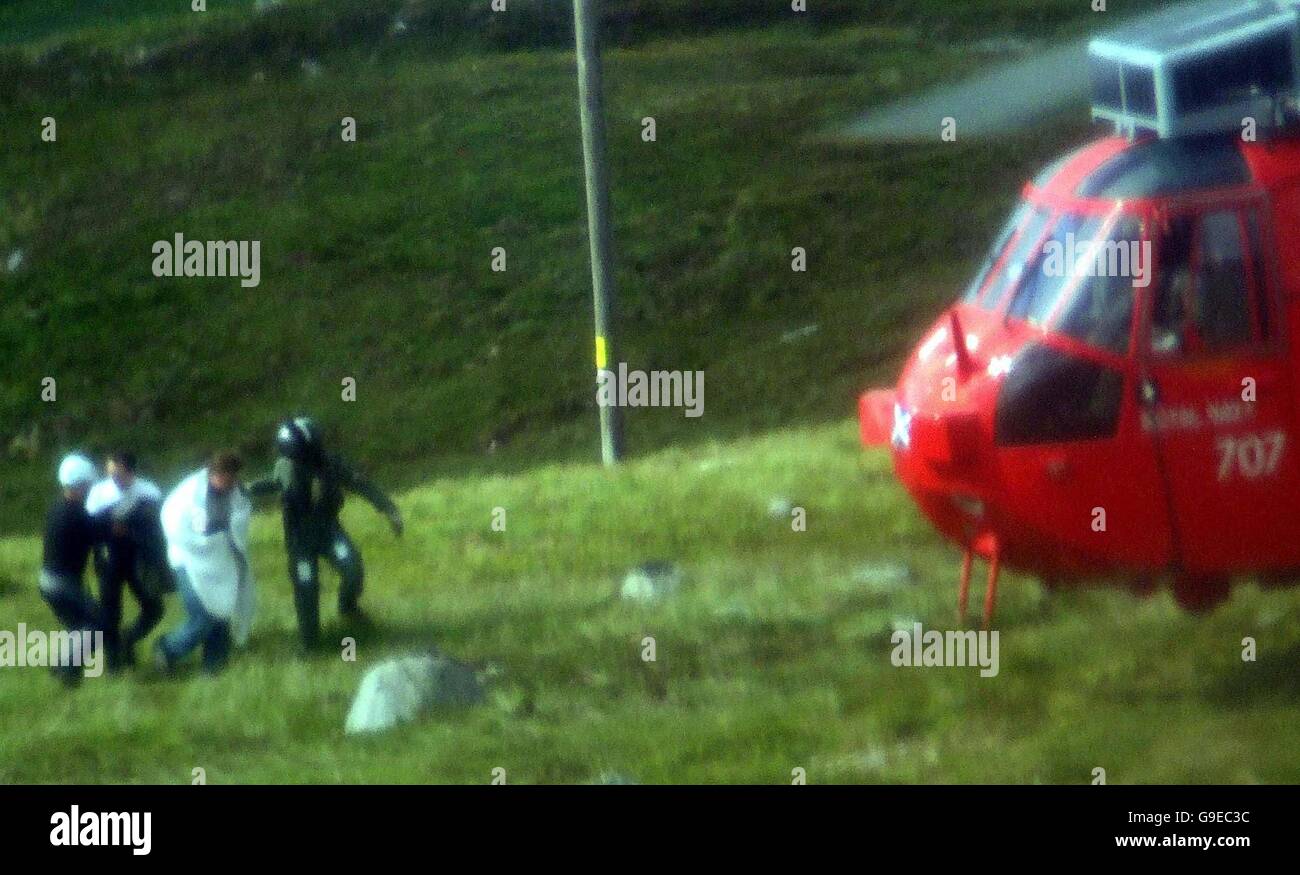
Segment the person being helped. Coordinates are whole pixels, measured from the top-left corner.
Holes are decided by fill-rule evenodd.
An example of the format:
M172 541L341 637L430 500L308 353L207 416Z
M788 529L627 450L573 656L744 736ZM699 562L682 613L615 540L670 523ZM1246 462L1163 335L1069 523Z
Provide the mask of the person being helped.
M176 586L187 615L182 625L160 638L155 647L155 663L162 672L170 672L176 663L202 644L204 670L214 674L227 663L232 633L236 644L243 647L251 629L254 606L253 581L248 557L251 505L238 480L243 461L233 451L216 452L208 466L188 476L164 501L161 518Z
M86 563L98 543L103 543L108 534L102 523L86 512L86 495L99 475L90 459L74 453L65 457L59 465L59 484L63 494L45 517L45 532L40 563L40 595L68 632L74 633L74 648L88 640L84 633L90 633L90 653L73 653L85 667L94 658L96 632L102 640L104 628L103 611L86 588ZM81 680L81 669L75 664L61 664L51 667L65 684L71 686Z
M39 582L41 596L68 632L74 633L74 648L79 648L86 637L79 633L90 633L91 652L73 653L83 666L93 659L96 632L102 641L103 621L101 608L84 586L84 572L92 550L109 536L103 521L90 516L84 507L87 494L98 475L94 465L84 456L73 454L62 459L57 478L63 493L47 514L43 542L43 556ZM67 685L72 686L80 680L82 670L74 664L52 666L56 675Z
M162 494L157 485L136 474L136 456L130 452L123 451L112 454L107 461L107 476L92 487L86 500L86 510L94 517L104 517L110 533L105 550L97 550L95 556L100 585L99 594L104 617L104 637L110 668L134 664L134 646L146 637L161 620L164 612L162 597L167 577L165 548L161 549L160 513ZM129 588L139 605L140 611L135 623L122 635L120 631L122 616L122 593L124 585Z
M327 452L316 424L308 418L300 417L284 421L277 430L276 446L279 457L270 476L251 484L248 491L255 497L279 493L281 497L285 544L302 646L312 648L319 638L319 597L318 558L323 557L337 570L341 580L338 603L340 614L360 618L359 600L365 583L362 557L338 519L348 491L360 495L387 517L396 535L401 536L404 527L398 508L388 496L336 454Z

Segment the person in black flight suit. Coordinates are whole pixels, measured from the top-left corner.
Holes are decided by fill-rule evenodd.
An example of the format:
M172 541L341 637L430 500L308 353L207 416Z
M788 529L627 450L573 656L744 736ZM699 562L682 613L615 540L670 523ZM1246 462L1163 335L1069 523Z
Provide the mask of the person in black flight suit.
M326 452L318 427L310 418L298 417L284 421L277 430L276 446L279 456L269 477L250 483L248 493L254 497L280 493L286 552L300 634L304 647L314 647L319 635L319 595L318 558L324 557L340 574L339 611L344 616L361 617L359 602L365 580L362 557L338 518L348 491L360 495L387 517L396 535L402 535L403 523L399 510L390 498L337 454Z

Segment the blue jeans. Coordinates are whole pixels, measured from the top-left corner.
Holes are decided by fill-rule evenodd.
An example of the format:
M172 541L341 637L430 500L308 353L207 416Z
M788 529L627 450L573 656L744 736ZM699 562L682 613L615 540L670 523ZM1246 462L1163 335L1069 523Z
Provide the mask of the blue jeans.
M67 631L77 633L90 632L93 652L94 632L104 630L103 614L100 606L78 581L48 572L42 571L40 591L43 598ZM75 675L81 670L75 666L54 666L56 674Z
M199 646L203 647L202 663L205 670L212 672L219 671L227 662L230 646L229 622L211 616L204 607L187 573L182 569L175 569L175 582L187 615L182 625L162 637L160 645L168 660L173 663L182 659Z

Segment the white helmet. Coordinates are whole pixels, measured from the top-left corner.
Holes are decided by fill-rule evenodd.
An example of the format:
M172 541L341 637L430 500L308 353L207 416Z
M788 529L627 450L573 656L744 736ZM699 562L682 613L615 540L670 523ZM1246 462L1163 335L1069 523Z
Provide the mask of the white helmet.
M58 472L58 478L60 485L64 488L72 488L82 485L90 485L96 480L98 475L94 464L84 456L76 453L67 456L61 461Z

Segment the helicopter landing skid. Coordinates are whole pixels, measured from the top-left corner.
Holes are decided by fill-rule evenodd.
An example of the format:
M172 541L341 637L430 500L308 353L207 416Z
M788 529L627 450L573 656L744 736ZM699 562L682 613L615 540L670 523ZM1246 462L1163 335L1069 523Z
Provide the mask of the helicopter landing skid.
M983 629L989 629L996 607L997 590L1000 571L1000 546L995 535L989 533L980 536L973 541L964 552L961 569L958 597L958 622L964 624L968 606L970 580L974 558L977 554L989 560L983 616Z

